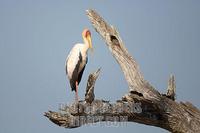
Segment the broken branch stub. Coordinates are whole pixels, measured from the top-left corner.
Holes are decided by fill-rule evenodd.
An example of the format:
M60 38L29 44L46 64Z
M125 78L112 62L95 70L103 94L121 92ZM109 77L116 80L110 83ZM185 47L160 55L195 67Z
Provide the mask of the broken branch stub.
M170 77L168 83L167 93L166 96L171 99L174 100L175 100L175 95L176 87L175 80L175 76L174 75L170 75Z
M88 78L86 90L85 96L85 100L86 102L91 104L95 98L94 89L95 84L96 80L98 77L100 73L100 67L98 70L93 73L90 74Z

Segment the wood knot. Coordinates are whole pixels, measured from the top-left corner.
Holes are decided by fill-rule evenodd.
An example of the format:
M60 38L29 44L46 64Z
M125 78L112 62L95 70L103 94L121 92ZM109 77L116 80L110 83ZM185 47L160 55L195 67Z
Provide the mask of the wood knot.
M110 35L110 39L111 41L115 46L119 46L120 48L120 44L118 40L114 35Z
M136 91L130 91L131 94L134 94L140 96L138 97L143 97L143 94Z

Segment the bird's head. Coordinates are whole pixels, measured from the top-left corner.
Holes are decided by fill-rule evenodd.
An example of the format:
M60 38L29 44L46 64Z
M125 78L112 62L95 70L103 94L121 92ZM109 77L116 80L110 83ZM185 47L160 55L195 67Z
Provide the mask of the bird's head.
M84 29L82 33L82 38L83 36L84 43L89 45L89 49L90 48L93 50L92 46L91 33L89 30L90 29Z

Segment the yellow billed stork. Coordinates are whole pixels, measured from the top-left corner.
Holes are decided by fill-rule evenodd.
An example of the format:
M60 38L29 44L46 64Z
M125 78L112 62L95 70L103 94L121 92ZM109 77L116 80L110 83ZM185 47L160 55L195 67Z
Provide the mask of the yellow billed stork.
M75 91L76 94L75 97L76 102L78 102L78 86L81 80L83 72L87 63L88 57L87 58L87 53L89 48L92 48L91 33L88 29L84 29L82 33L83 40L84 44L80 43L75 44L73 48L71 50L66 60L66 64L65 65L66 69L66 73L68 77L70 84L72 92L73 91Z

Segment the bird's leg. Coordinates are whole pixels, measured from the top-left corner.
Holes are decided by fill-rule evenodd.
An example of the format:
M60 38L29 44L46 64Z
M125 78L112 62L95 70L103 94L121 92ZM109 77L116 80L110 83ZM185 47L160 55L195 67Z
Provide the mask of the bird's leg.
M76 95L75 99L78 104L79 99L78 94L78 81L76 81L76 92L75 90Z

